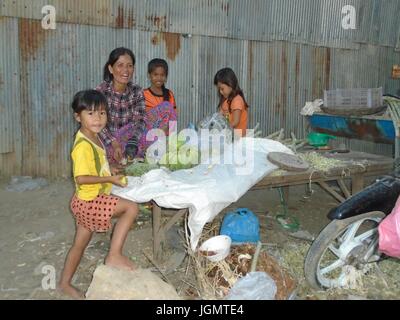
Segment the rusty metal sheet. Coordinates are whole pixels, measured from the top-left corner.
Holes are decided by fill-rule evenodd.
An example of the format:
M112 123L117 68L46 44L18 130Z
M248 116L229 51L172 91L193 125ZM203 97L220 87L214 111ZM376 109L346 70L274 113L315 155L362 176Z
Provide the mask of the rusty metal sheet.
M21 113L20 106L20 93L19 89L20 75L18 54L19 50L18 43L18 20L15 18L6 18L4 17L0 19L0 43L5 44L0 46L0 139L0 175L7 175L19 173L21 168L21 134L20 117Z
M304 0L300 1L286 0L254 0L250 1L236 0L117 0L34 0L2 0L1 15L12 17L35 19L42 20L41 8L45 5L52 5L57 9L57 22L135 29L146 31L166 32L231 38L245 40L268 41L287 41L334 48L359 49L361 43L394 47L399 48L400 21L397 14L400 10L400 2L396 0ZM342 7L350 5L356 9L356 29L343 29L342 24L343 15Z

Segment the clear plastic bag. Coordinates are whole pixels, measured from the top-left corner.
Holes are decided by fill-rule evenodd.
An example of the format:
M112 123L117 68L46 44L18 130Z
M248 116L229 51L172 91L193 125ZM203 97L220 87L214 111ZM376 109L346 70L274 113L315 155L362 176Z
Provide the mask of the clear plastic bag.
M275 296L277 291L277 287L274 280L270 276L264 272L250 272L244 277L238 280L231 289L229 293L225 298L227 300L275 300Z
M205 129L221 131L226 129L230 129L230 126L227 120L224 116L217 112L211 115L210 115L198 122L197 127L198 130Z

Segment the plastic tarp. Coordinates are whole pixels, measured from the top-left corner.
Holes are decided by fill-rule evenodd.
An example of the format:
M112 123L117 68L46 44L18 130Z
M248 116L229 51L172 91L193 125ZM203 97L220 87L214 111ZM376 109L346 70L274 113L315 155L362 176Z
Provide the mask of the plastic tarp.
M279 142L267 139L260 139L245 137L225 147L224 154L233 155L232 158L237 160L226 163L211 165L204 161L192 169L182 170L171 172L164 168L152 170L141 177L128 177L128 186L124 188L114 186L112 192L120 197L140 203L147 202L153 200L161 207L175 209L189 208L188 227L190 231L190 245L194 252L196 248L203 228L206 223L210 222L225 208L245 194L249 189L278 167L267 160L268 152L282 152L293 154L291 150ZM240 154L244 157L235 157ZM213 157L210 161L214 162Z

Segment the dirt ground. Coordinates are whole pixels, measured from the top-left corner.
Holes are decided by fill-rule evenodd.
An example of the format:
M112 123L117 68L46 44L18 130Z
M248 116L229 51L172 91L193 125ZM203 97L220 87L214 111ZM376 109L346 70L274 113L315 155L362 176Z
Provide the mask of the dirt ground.
M69 201L73 192L73 186L70 180L50 181L48 186L35 191L15 192L5 191L9 180L0 179L0 250L1 254L0 283L0 299L69 299L51 288L44 290L42 284L47 268L54 268L58 281L66 254L72 242L74 234L74 221L69 210ZM284 211L280 203L278 190L250 191L238 201L223 211L225 212L240 207L247 207L257 214L260 220L262 241L271 252L294 277L297 282L296 299L400 299L400 277L391 277L392 270L400 271L399 260L384 260L380 269L379 277L367 278L360 290L337 290L326 292L316 292L310 289L304 281L303 264L310 242L293 237L276 222L275 215ZM336 201L317 186L312 185L313 192L311 196L306 193L306 186L291 187L288 211L300 221L300 230L315 236L329 222L325 215L329 209L337 205ZM129 234L125 247L125 252L139 267L156 269L146 256L152 258L151 216L142 213ZM86 291L90 284L92 275L97 265L102 264L109 245L110 233L94 235L87 249L75 276L73 282L81 291ZM188 272L187 259L175 272L168 274L168 278L174 285L180 295L185 299L188 287L196 287L196 281L193 277L193 272ZM166 260L176 251L172 234L170 244L166 249ZM217 221L223 218L222 212L218 217ZM175 230L182 228L178 223Z

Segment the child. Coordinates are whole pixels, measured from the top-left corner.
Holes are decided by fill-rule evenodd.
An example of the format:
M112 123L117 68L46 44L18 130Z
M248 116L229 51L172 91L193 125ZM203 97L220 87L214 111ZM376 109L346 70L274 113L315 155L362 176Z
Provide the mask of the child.
M229 68L224 68L217 72L214 78L214 85L217 85L218 93L220 99L218 107L220 113L224 115L229 121L231 127L240 131L235 131L241 136L245 136L247 127L248 116L248 112L247 110L249 107L244 97L244 94L239 86L237 78L233 70Z
M176 123L177 118L175 98L173 92L165 87L168 75L168 65L166 61L162 59L157 58L150 61L148 65L148 76L152 85L144 90L144 94L146 111L146 128L139 145L139 155L143 157L147 147L154 141L147 141L146 136L147 132L152 129L160 129L164 131L167 136L175 128L170 126L170 122Z
M107 101L103 94L95 90L79 91L75 96L72 103L75 118L81 125L76 135L71 155L73 163L73 174L75 182L76 191L71 201L71 209L76 220L76 231L73 245L67 255L64 268L59 285L59 289L66 294L76 298L84 297L78 290L71 285L72 278L79 264L84 251L90 240L93 232L106 232L111 226L111 218L116 217L120 218L116 224L112 236L109 253L105 259L105 264L117 268L134 270L134 265L127 257L122 255L122 248L129 230L138 213L138 207L136 203L110 195L112 184L123 187L123 175L111 175L105 149L98 136L107 123Z
M150 61L148 65L148 76L151 83L150 87L144 90L146 113L149 113L150 111L164 102L169 102L170 106L174 109L176 109L176 105L174 96L172 91L166 88L165 85L168 75L168 65L166 61L162 59L157 58Z

